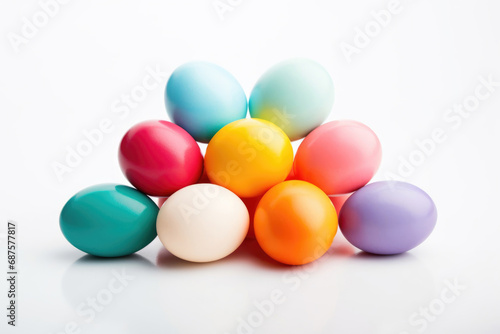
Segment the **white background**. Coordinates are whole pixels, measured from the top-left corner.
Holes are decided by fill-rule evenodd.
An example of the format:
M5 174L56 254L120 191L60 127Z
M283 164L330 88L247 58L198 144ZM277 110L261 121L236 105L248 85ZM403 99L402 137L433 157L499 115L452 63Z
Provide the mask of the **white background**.
M0 285L2 300L1 333L60 333L74 321L82 333L500 333L499 204L500 86L493 89L465 119L445 120L448 109L467 101L473 104L475 89L481 85L481 77L500 82L500 7L498 1L459 1L403 0L387 25L379 30L348 60L341 50L343 43L354 45L357 29L374 28L372 12L387 8L390 1L235 1L231 10L219 15L211 1L70 1L16 48L11 41L14 35L21 36L25 17L32 22L42 9L37 1L2 1L0 7L0 57L1 233L5 233L8 218L18 222L19 268L18 327L6 326L6 280ZM427 241L407 254L390 257L375 257L360 253L338 235L331 249L319 262L296 268L277 265L262 254L255 242L246 243L234 254L219 262L199 265L177 260L163 250L158 239L134 256L115 260L87 258L65 240L59 229L58 214L67 199L82 188L102 182L127 183L117 164L117 146L126 129L145 119L167 119L163 101L163 89L169 74L176 66L195 59L215 62L229 70L240 81L248 96L259 75L275 62L300 55L317 60L330 71L336 87L336 99L330 119L354 119L366 123L379 135L385 156L376 179L384 179L388 173L397 174L403 159L415 158L419 164L403 177L427 191L434 199L440 213L435 231ZM96 128L103 119L110 119L114 127L79 164L59 180L53 170L54 162L65 163L68 147L74 148L85 138L81 131ZM106 289L116 270L134 277L93 320L75 314L78 306ZM125 115L113 112L122 95L138 89L150 68L163 71L159 85ZM439 127L446 136L423 160L415 141L427 138ZM272 291L282 291L284 301L263 316L254 305L270 298ZM461 286L455 296L446 286L457 283ZM430 307L428 319L418 313ZM241 321L253 323L256 327L241 327ZM2 254L1 267L6 270L6 259ZM5 254L5 238L3 234L1 253Z

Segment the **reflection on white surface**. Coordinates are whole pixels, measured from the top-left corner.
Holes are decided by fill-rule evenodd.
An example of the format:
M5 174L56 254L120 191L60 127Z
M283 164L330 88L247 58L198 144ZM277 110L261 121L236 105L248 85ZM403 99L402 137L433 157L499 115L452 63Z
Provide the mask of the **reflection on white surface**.
M201 264L183 261L168 253L157 239L139 254L115 259L99 258L77 252L64 239L52 246L52 251L38 254L29 246L24 247L20 288L20 327L23 333L59 333L78 329L83 333L136 333L144 331L151 333L332 333L420 333L419 329L425 328L424 333L441 333L449 326L459 332L461 326L454 325L457 314L470 309L470 305L492 307L498 302L495 298L487 299L486 295L499 295L494 286L494 276L482 286L470 285L471 279L479 273L480 267L470 273L457 271L457 267L428 242L411 252L395 256L377 256L357 251L339 234L328 252L319 260L305 266L288 266L277 263L264 254L255 240L247 240L235 253L219 261ZM443 292L455 278L465 287L451 302L443 302ZM487 313L482 313L485 328L496 326ZM475 295L485 295L480 304L476 304ZM453 294L446 292L445 300L449 301ZM475 320L466 318L465 323L471 325ZM426 317L420 312L429 310Z
M62 276L61 287L64 297L75 314L73 320L83 332L94 333L109 333L110 328L114 331L136 333L141 331L146 323L165 317L158 309L149 307L151 298L155 299L156 291L155 286L158 281L145 279L149 276L154 278L155 265L143 256L139 255L134 255L118 258L101 258L89 255L84 255L68 267ZM168 329L168 321L165 325L164 329Z
M160 247L152 261L140 254L114 259L104 259L86 255L78 259L65 270L61 280L62 302L68 305L74 314L66 322L75 321L84 333L105 333L107 328L120 328L123 333L135 333L147 327L150 333L178 332L199 333L240 333L253 332L274 333L281 331L294 333L311 331L325 333L331 330L346 332L371 332L377 327L381 333L407 330L408 316L434 296L434 282L429 271L416 256L409 253L396 256L376 256L356 251L339 235L330 251L318 261L301 267L287 266L274 262L263 253L255 240L248 240L232 255L220 261L202 264L186 262L175 257ZM363 320L346 326L346 318ZM278 303L272 302L272 296L279 291ZM116 277L126 277L124 288Z

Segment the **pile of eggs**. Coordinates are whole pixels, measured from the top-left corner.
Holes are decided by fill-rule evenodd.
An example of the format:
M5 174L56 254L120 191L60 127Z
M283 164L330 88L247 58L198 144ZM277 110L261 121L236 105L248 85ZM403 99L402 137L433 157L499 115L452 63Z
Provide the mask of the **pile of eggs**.
M330 113L334 99L333 83L329 73L319 64L309 59L292 59L275 65L262 75L252 90L248 104L245 93L235 78L221 67L206 62L191 62L178 67L170 76L165 89L165 105L171 121L153 120L139 123L127 131L120 144L119 161L122 171L132 186L109 184L96 185L78 192L65 204L60 216L60 227L67 240L77 248L87 253L103 257L116 257L131 254L145 247L157 236L168 251L179 258L194 262L208 262L223 258L235 251L246 238L255 238L263 251L275 260L285 264L296 265L308 263L322 256L330 247L339 227L347 240L361 250L375 254L396 254L408 251L423 242L431 234L437 219L437 211L432 199L421 189L405 182L385 181L368 184L380 165L382 153L379 139L369 127L357 121L339 120L324 123ZM295 155L290 142L304 138ZM204 157L197 142L208 143ZM153 202L149 196L159 197L159 207Z

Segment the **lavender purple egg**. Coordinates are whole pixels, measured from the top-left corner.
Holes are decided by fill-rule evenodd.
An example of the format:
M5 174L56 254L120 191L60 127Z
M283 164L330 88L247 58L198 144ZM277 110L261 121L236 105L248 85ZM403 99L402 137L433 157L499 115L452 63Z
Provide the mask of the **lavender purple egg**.
M437 209L431 197L421 189L409 183L396 181L382 181L369 184L351 195L342 208L339 219L339 226L346 239L356 247L366 252L382 255L398 254L411 250L426 240L433 230L437 219Z

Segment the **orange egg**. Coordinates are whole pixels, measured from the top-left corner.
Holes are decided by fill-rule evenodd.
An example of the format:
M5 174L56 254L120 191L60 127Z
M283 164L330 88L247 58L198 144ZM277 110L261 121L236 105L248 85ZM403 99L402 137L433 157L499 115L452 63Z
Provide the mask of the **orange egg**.
M321 189L310 183L298 180L289 180L281 183L271 188L262 198L258 204L254 218L254 224L255 236L259 244L265 253L275 260L285 264L298 265L309 263L321 257L329 248L337 231L338 221L335 209L329 198Z

